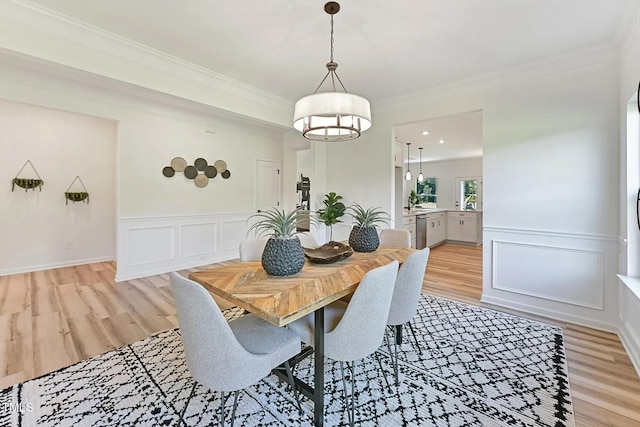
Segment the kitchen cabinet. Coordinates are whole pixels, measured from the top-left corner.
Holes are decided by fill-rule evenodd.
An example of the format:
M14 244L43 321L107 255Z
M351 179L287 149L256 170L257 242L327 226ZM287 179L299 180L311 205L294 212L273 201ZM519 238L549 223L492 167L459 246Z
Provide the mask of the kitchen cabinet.
M411 234L411 246L412 248L416 248L416 216L414 215L410 215L408 216L404 216L403 219L403 223L402 228L408 230Z
M475 212L467 211L461 212L457 211L453 212L447 212L447 230L446 235L448 240L473 243L479 243L479 237L480 233L478 232L479 224L478 214Z
M427 227L426 246L431 247L435 246L443 242L446 238L446 217L445 212L437 212L437 213L426 214L427 223Z

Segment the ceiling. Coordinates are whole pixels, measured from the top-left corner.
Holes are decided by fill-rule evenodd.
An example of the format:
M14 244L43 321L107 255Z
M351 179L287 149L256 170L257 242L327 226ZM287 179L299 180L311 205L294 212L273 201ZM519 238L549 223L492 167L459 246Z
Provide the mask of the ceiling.
M334 19L334 60L340 64L337 71L347 90L376 102L478 76L501 72L572 53L595 48L619 48L632 25L638 25L639 0L400 0L390 1L344 0ZM111 0L107 2L94 2L83 0L18 0L43 7L208 69L227 77L293 101L314 91L324 76L330 53L330 16L323 11L325 0L251 0L237 1L191 0L184 2L173 0ZM423 145L423 161L482 156L481 111L398 126L395 130L398 141L411 142L411 160L418 161L419 147ZM423 137L422 130L429 130L429 135ZM322 90L330 90L326 84Z
M620 44L628 25L637 24L638 0L399 0L391 1L345 0L334 19L335 59L340 65L337 71L348 91L375 101L386 99L475 76L489 73L595 46ZM34 3L261 89L293 101L314 91L326 72L325 64L329 60L330 16L323 11L325 0L255 0L233 1L199 0L113 0L102 2L79 0L30 0Z
M446 116L409 124L397 126L395 128L396 141L404 145L404 160L409 153L411 162L419 162L420 158L419 148L422 147L422 162L478 157L482 156L482 111L466 113ZM407 151L406 143L411 143ZM422 134L426 131L427 135Z

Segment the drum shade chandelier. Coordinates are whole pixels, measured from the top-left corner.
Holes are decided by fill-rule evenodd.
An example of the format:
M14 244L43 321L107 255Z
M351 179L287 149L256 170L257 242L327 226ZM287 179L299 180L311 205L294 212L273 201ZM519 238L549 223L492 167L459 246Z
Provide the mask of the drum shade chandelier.
M338 65L333 59L334 48L333 44L334 40L333 17L340 9L340 5L336 2L327 2L324 7L325 12L331 15L330 60L326 65L328 71L312 95L305 96L295 103L293 127L302 133L305 138L315 141L330 142L341 142L348 141L358 138L361 133L371 127L371 120L370 105L368 100L360 96L348 93L336 72ZM333 91L317 93L320 88L330 75ZM344 92L336 92L336 79L340 86Z

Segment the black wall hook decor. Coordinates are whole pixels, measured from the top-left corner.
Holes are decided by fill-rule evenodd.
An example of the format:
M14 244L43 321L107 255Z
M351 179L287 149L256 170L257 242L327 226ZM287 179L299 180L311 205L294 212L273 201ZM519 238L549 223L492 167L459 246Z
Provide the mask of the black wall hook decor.
M35 188L37 188L41 191L44 184L44 182L39 175L33 164L28 159L18 172L16 176L12 181L12 193L14 190L16 185L20 187L25 189L25 192L32 188L35 192ZM27 165L29 164L37 177L37 179L33 178L21 178L19 175Z
M68 201L77 202L89 203L89 194L80 177L77 175L65 193L66 204L68 205ZM71 192L69 191L73 185L78 180L84 191L80 192Z

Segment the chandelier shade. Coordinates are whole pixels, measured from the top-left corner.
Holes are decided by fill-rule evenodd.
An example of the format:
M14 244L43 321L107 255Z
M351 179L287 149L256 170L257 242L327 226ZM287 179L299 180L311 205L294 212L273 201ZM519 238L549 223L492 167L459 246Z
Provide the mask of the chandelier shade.
M323 10L331 16L331 27L330 40L331 44L330 61L326 64L327 72L313 94L303 97L296 102L294 112L293 127L302 133L305 138L315 141L330 142L339 142L348 141L358 138L362 132L370 128L372 123L370 105L368 100L360 96L348 93L336 72L338 65L333 59L334 45L333 17L340 9L340 5L336 2L327 2ZM322 92L317 92L329 76L332 86L332 91ZM336 79L343 91L338 93L336 87Z
M339 142L351 140L360 136L361 132L365 131L371 127L371 121L370 104L366 99L360 96L344 92L323 92L305 96L296 102L294 112L294 128L302 133L305 138L317 141L332 142Z

